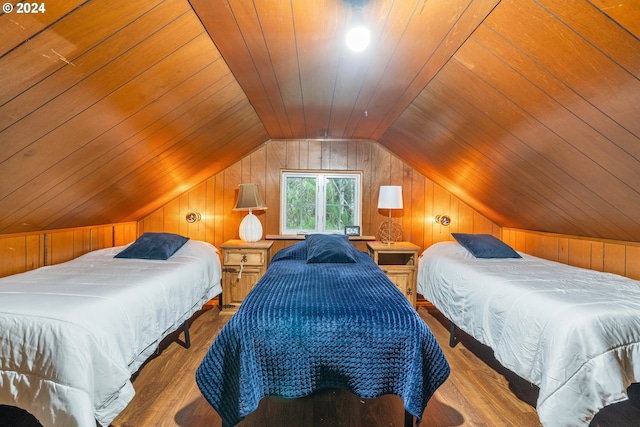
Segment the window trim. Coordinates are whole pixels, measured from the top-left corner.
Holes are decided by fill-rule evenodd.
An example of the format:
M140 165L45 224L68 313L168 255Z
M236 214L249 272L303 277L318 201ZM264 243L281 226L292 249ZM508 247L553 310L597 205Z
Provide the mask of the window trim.
M356 201L354 209L354 224L345 224L349 226L361 226L362 220L363 176L363 172L356 170L294 170L284 169L280 171L280 235L295 235L311 233L339 233L344 234L344 230L334 230L326 231L325 226L326 217L325 194L324 186L327 178L344 177L355 178L356 182ZM316 230L312 231L304 230L288 230L285 225L286 221L286 188L285 181L288 176L309 177L321 178L322 182L323 191L318 191L318 182L316 189ZM317 208L321 205L321 209Z

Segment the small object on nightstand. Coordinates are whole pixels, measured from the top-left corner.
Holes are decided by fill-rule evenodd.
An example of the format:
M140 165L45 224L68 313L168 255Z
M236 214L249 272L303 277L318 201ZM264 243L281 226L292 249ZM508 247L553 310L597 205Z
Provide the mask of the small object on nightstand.
M392 245L378 241L367 242L369 254L391 280L407 298L414 307L416 306L417 263L420 247L410 242L396 242Z
M266 271L270 258L270 249L273 244L272 241L245 242L241 240L229 240L221 245L222 255L222 307L221 314L231 314L235 313L245 297Z
M359 236L360 234L360 227L358 226L346 226L345 229L345 234L349 236Z

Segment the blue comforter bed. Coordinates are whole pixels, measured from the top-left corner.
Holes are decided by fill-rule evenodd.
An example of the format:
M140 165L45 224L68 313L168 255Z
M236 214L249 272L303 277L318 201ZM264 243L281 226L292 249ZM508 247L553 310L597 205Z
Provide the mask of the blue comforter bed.
M257 408L260 400L268 395L289 398L304 397L320 389L335 388L346 389L363 398L372 398L391 393L402 398L407 412L416 417L418 423L430 397L449 375L449 366L431 332L407 300L368 255L351 246L356 263L307 263L307 242L300 242L278 252L274 257L266 273L245 299L238 311L222 329L197 370L196 381L204 396L222 418L224 425L235 425Z

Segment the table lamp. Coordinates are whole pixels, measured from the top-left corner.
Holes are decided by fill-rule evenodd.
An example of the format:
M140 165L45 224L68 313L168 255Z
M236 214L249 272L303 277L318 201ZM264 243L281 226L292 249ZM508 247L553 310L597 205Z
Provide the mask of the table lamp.
M400 225L392 222L391 213L391 209L403 209L402 186L381 186L380 188L378 204L378 209L388 209L388 220L383 221L380 225L378 231L378 238L384 243L391 244L398 240L402 240L402 229Z
M236 205L232 210L237 211L248 210L249 212L240 223L239 232L240 239L246 242L257 242L262 238L263 230L260 220L253 214L252 210L266 210L267 208L258 190L258 184L252 183L239 185L238 199Z

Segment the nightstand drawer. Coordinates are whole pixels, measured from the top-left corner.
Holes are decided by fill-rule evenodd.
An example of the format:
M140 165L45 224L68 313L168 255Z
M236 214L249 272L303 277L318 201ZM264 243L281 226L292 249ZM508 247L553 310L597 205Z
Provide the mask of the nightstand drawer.
M413 266L415 263L415 253L411 252L389 253L382 252L378 252L377 257L377 262L381 267L385 265L402 266L402 265L409 266Z
M224 250L224 259L223 261L224 265L239 265L243 264L245 265L262 266L266 265L266 259L265 261L266 252L261 250L262 251L242 250Z
M221 245L222 253L222 290L221 301L222 309L221 314L234 314L244 299L266 271L270 258L270 250L274 242L269 241L245 242L240 240L229 240Z

